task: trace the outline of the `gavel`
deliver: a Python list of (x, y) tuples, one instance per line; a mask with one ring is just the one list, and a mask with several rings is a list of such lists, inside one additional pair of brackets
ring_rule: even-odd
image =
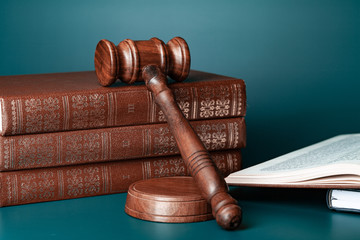
[(189, 48), (185, 40), (179, 37), (175, 37), (169, 41), (166, 45), (159, 39), (153, 38), (147, 41), (140, 41), (124, 40), (117, 47), (112, 43), (106, 40), (101, 40), (96, 47), (95, 56), (95, 67), (98, 78), (101, 85), (106, 86), (110, 85), (119, 78), (123, 81), (128, 83), (132, 83), (136, 81), (144, 81), (148, 89), (153, 94), (155, 101), (164, 113), (170, 130), (175, 138), (178, 148), (185, 163), (196, 185), (200, 191), (202, 196), (211, 206), (213, 215), (219, 225), (225, 229), (229, 230), (237, 228), (240, 224), (242, 219), (242, 213), (241, 208), (237, 205), (237, 201), (228, 194), (228, 188), (226, 183), (203, 144), (183, 115), (176, 102), (173, 93), (168, 87), (166, 74), (177, 81), (182, 81), (187, 78), (190, 70), (190, 57)]
[(100, 40), (96, 47), (95, 56), (95, 69), (100, 84), (104, 86), (108, 86), (112, 84), (118, 79), (129, 84), (131, 84), (137, 81), (143, 81), (141, 72), (143, 67), (150, 64), (154, 64), (158, 66), (164, 74), (168, 75), (172, 79), (180, 82), (186, 79), (190, 70), (190, 55), (188, 46), (184, 39), (179, 37), (175, 37), (166, 44), (161, 40), (157, 38), (151, 38), (150, 40), (142, 41), (135, 41), (127, 39), (121, 42), (116, 47), (114, 43), (107, 40)]

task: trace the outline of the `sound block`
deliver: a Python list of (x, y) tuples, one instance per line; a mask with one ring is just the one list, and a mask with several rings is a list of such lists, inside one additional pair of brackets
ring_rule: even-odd
[(192, 177), (167, 177), (163, 178), (157, 178), (139, 181), (132, 184), (129, 188), (125, 208), (125, 212), (130, 216), (144, 220), (159, 222), (175, 223), (198, 222), (213, 219), (211, 207), (201, 195), (199, 190), (195, 184)]

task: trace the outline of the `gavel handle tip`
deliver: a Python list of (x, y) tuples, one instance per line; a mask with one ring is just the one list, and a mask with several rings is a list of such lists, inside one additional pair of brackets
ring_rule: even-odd
[(237, 229), (240, 225), (242, 220), (242, 211), (240, 207), (238, 205), (234, 204), (224, 205), (217, 213), (216, 216), (216, 220), (219, 225), (223, 228), (227, 230), (233, 230)]

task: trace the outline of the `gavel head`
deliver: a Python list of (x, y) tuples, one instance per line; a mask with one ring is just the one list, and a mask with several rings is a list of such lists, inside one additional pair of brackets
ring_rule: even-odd
[(150, 40), (138, 41), (127, 39), (121, 42), (116, 46), (111, 42), (107, 40), (100, 40), (96, 47), (94, 60), (97, 77), (101, 85), (108, 86), (115, 82), (117, 79), (130, 84), (136, 81), (143, 81), (142, 76), (142, 68), (145, 66), (150, 64), (158, 66), (164, 74), (177, 81), (182, 81), (186, 79), (190, 70), (190, 55), (189, 48), (185, 40), (180, 37), (175, 37), (166, 44), (161, 40), (157, 38), (151, 38)]

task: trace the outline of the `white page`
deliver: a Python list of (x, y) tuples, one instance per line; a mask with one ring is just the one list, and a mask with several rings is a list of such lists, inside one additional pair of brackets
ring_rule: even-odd
[[(236, 178), (259, 178), (262, 176), (281, 178), (282, 175), (284, 178), (282, 182), (287, 181), (285, 176), (303, 176), (303, 178), (314, 178), (318, 175), (319, 177), (327, 175), (325, 174), (320, 174), (321, 169), (331, 170), (332, 174), (337, 171), (341, 174), (351, 174), (354, 169), (358, 170), (360, 167), (360, 134), (349, 134), (347, 135), (341, 135), (318, 143), (301, 149), (276, 158), (243, 170), (230, 174), (226, 180), (228, 183), (237, 182)], [(334, 164), (339, 165), (339, 168), (332, 168)], [(350, 169), (347, 169), (349, 164)]]

